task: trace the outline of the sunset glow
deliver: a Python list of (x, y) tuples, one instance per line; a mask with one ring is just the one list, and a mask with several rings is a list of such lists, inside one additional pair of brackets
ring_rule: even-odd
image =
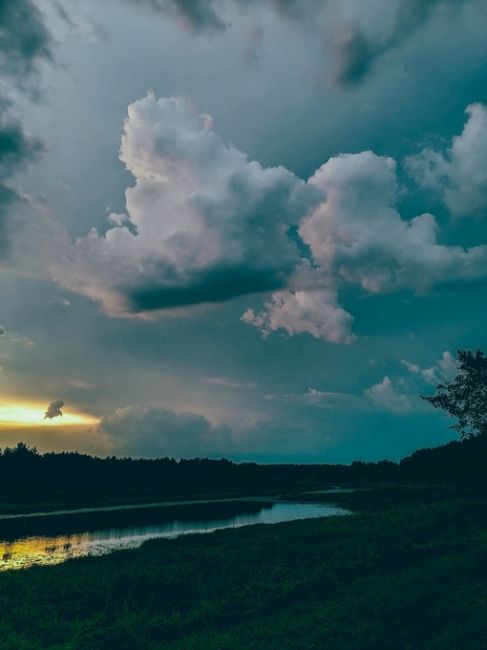
[(13, 403), (0, 403), (0, 427), (5, 426), (36, 426), (43, 427), (96, 424), (97, 419), (93, 416), (68, 409), (64, 411), (62, 416), (50, 419), (44, 419), (46, 404), (39, 402), (17, 402)]

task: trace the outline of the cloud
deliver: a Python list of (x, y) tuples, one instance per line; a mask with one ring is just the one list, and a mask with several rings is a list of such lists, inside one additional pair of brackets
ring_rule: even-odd
[(269, 401), (288, 403), (298, 403), (310, 406), (334, 410), (348, 410), (358, 408), (364, 405), (361, 396), (344, 393), (328, 391), (321, 391), (310, 387), (306, 393), (288, 394), (270, 394), (264, 398)]
[(405, 289), (421, 292), (429, 289), (435, 284), (449, 280), (473, 279), (484, 276), (487, 260), (487, 246), (478, 246), (466, 250), (458, 246), (441, 245), (438, 240), (438, 225), (433, 215), (423, 214), (410, 220), (403, 220), (394, 206), (397, 199), (396, 162), (392, 159), (367, 151), (357, 154), (342, 155), (332, 158), (317, 171), (309, 182), (325, 194), (326, 198), (302, 220), (299, 231), (302, 240), (309, 246), (315, 263), (323, 273), (337, 277), (341, 281), (360, 285), (369, 292), (376, 293)]
[(390, 0), (386, 3), (378, 2), (365, 4), (357, 2), (348, 3), (343, 13), (347, 15), (340, 18), (341, 8), (339, 2), (333, 2), (330, 7), (331, 11), (336, 17), (333, 23), (333, 35), (330, 39), (334, 56), (335, 80), (340, 86), (355, 86), (364, 80), (370, 72), (376, 62), (388, 52), (399, 46), (417, 30), (421, 28), (430, 18), (436, 8), (441, 5), (443, 10), (447, 4), (454, 8), (462, 4), (462, 0)]
[(20, 171), (33, 161), (38, 159), (43, 149), (42, 143), (37, 139), (27, 135), (23, 127), (16, 119), (12, 117), (6, 103), (2, 104), (0, 99), (0, 256), (5, 254), (8, 249), (8, 238), (11, 227), (11, 216), (13, 207), (19, 204), (23, 199), (9, 183), (16, 172)]
[(257, 293), (270, 293), (261, 310), (246, 310), (242, 322), (259, 328), (265, 335), (281, 329), (291, 336), (303, 333), (334, 343), (352, 343), (352, 316), (339, 303), (339, 291), (344, 284), (356, 284), (372, 294), (406, 289), (423, 293), (436, 284), (485, 278), (487, 266), (487, 245), (469, 248), (441, 245), (437, 221), (431, 213), (404, 220), (396, 209), (398, 186), (395, 160), (368, 151), (329, 158), (306, 183), (283, 167), (264, 168), (233, 146), (227, 146), (213, 130), (211, 116), (199, 114), (188, 100), (181, 98), (156, 98), (151, 94), (129, 106), (122, 139), (120, 158), (136, 180), (126, 191), (126, 215), (109, 215), (110, 228), (102, 235), (95, 230), (77, 240), (52, 267), (53, 276), (63, 286), (98, 300), (109, 314), (120, 316), (157, 315), (165, 311), (207, 303), (218, 303)]
[(456, 217), (477, 216), (487, 216), (487, 106), (478, 103), (467, 106), (466, 112), (469, 117), (461, 134), (453, 138), (450, 147), (443, 153), (430, 149), (425, 149), (419, 154), (408, 158), (406, 163), (409, 171), (419, 185), (438, 194), (452, 215)]
[(225, 23), (222, 17), (215, 7), (215, 0), (129, 0), (132, 4), (147, 7), (164, 14), (176, 18), (185, 27), (194, 31), (199, 31), (207, 29), (214, 30), (221, 30), (225, 28)]
[(10, 214), (12, 206), (20, 201), (21, 197), (9, 183), (16, 172), (22, 169), (29, 163), (38, 158), (43, 148), (41, 141), (27, 134), (23, 125), (15, 118), (11, 96), (15, 89), (34, 95), (37, 91), (37, 73), (39, 62), (52, 59), (51, 47), (52, 41), (41, 13), (36, 4), (30, 0), (0, 0), (0, 90), (1, 94), (0, 105), (0, 254), (6, 254), (10, 222)]
[(208, 382), (216, 385), (230, 388), (243, 389), (247, 389), (256, 387), (256, 384), (252, 382), (245, 382), (237, 380), (227, 377), (211, 377), (207, 379)]
[(74, 388), (82, 390), (89, 390), (94, 388), (94, 385), (90, 383), (80, 379), (72, 378), (67, 381), (68, 385)]
[(101, 235), (94, 231), (76, 242), (64, 267), (58, 270), (57, 278), (66, 287), (89, 295), (103, 303), (106, 310), (114, 314), (145, 313), (200, 303), (217, 303), (250, 293), (265, 292), (285, 287), (300, 258), (299, 248), (288, 231), (307, 210), (317, 195), (316, 191), (283, 167), (265, 168), (232, 146), (226, 146), (213, 130), (209, 116), (197, 114), (188, 100), (181, 98), (156, 99), (149, 95), (130, 106), (124, 128), (120, 157), (135, 179), (135, 185), (126, 190), (127, 215), (134, 227), (129, 228), (122, 222)]
[(47, 408), (45, 412), (44, 419), (52, 419), (56, 417), (62, 416), (63, 414), (61, 410), (64, 405), (64, 400), (56, 400), (51, 402)]
[(444, 351), (442, 356), (433, 366), (426, 368), (422, 368), (415, 364), (403, 359), (401, 362), (412, 374), (416, 374), (422, 377), (424, 381), (430, 384), (436, 384), (451, 380), (457, 372), (457, 362), (453, 356), (449, 351)]
[(275, 293), (265, 304), (262, 311), (256, 314), (252, 309), (246, 310), (242, 317), (242, 322), (259, 328), (266, 337), (270, 332), (282, 329), (290, 335), (305, 333), (309, 334), (313, 337), (335, 343), (351, 343), (354, 338), (351, 332), (352, 316), (337, 304), (337, 296), (335, 291), (318, 290), (314, 291), (286, 291)]
[(106, 436), (120, 453), (145, 456), (166, 456), (187, 457), (228, 454), (232, 447), (232, 432), (227, 425), (214, 425), (201, 415), (189, 412), (178, 412), (160, 407), (137, 404), (120, 408), (106, 414), (101, 418), (99, 426), (100, 432)]
[(30, 161), (37, 159), (42, 149), (41, 142), (26, 135), (20, 123), (12, 119), (9, 119), (6, 114), (0, 115), (0, 181), (12, 176), (14, 172)]
[(266, 400), (288, 404), (297, 403), (302, 405), (325, 409), (332, 411), (367, 411), (373, 409), (402, 413), (412, 410), (410, 396), (400, 392), (393, 384), (389, 377), (385, 376), (382, 381), (365, 390), (362, 394), (356, 394), (328, 391), (322, 391), (310, 387), (306, 393), (282, 394), (271, 394), (266, 396)]
[(291, 283), (305, 286), (304, 290), (277, 292), (265, 304), (261, 312), (247, 309), (241, 320), (260, 329), (266, 334), (281, 328), (291, 335), (304, 332), (331, 342), (350, 343), (354, 339), (351, 329), (353, 317), (339, 305), (337, 295), (340, 286), (346, 283), (359, 285), (368, 292), (381, 293), (404, 289), (425, 293), (434, 285), (450, 281), (465, 281), (484, 277), (487, 266), (487, 246), (478, 246), (466, 250), (460, 247), (441, 245), (438, 240), (438, 225), (433, 215), (424, 214), (409, 220), (402, 219), (395, 207), (397, 196), (396, 162), (368, 151), (334, 157), (318, 169), (307, 183), (320, 190), (325, 197), (300, 222), (298, 234), (311, 253), (312, 270), (302, 265), (290, 279)]
[(27, 78), (37, 73), (38, 63), (43, 60), (52, 60), (52, 40), (49, 32), (45, 25), (43, 16), (36, 3), (31, 0), (16, 0), (12, 2), (8, 0), (0, 0), (0, 70), (6, 75), (14, 79), (16, 85), (23, 87)]
[(367, 398), (371, 400), (372, 404), (377, 408), (382, 410), (386, 410), (398, 413), (403, 413), (411, 410), (411, 405), (408, 396), (397, 391), (397, 390), (393, 385), (389, 377), (385, 376), (381, 382), (366, 390), (364, 393)]
[[(342, 87), (354, 87), (363, 81), (382, 57), (399, 46), (430, 20), (438, 7), (444, 13), (447, 8), (454, 11), (470, 0), (390, 0), (383, 2), (364, 3), (354, 0), (345, 3), (341, 0), (309, 0), (305, 2), (294, 0), (269, 0), (257, 3), (244, 0), (223, 3), (216, 0), (127, 0), (135, 6), (150, 8), (165, 17), (173, 18), (185, 28), (194, 32), (223, 31), (231, 25), (231, 21), (225, 17), (225, 10), (230, 10), (232, 18), (238, 10), (247, 15), (253, 11), (261, 18), (263, 7), (281, 19), (303, 25), (307, 32), (322, 39), (325, 32), (325, 54), (330, 57), (335, 82)], [(258, 56), (256, 49), (250, 44), (246, 54), (249, 59), (254, 61)], [(260, 27), (251, 33), (251, 39), (259, 41), (261, 37)]]

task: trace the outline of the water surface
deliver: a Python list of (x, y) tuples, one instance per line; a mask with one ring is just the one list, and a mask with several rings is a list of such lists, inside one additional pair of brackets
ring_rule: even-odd
[(211, 502), (158, 506), (145, 509), (131, 509), (109, 513), (105, 512), (73, 513), (66, 515), (45, 515), (2, 520), (0, 524), (0, 570), (27, 568), (36, 565), (50, 565), (60, 563), (68, 559), (92, 555), (102, 555), (118, 550), (136, 548), (149, 539), (162, 538), (174, 538), (185, 534), (206, 533), (225, 528), (234, 528), (254, 524), (272, 524), (300, 519), (320, 517), (348, 513), (343, 508), (318, 503), (266, 502), (260, 500), (228, 500)]

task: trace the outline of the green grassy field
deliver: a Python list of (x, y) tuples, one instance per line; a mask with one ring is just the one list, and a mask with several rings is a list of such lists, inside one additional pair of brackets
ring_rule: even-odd
[(367, 496), (362, 510), (354, 515), (222, 531), (208, 535), (190, 536), (171, 541), (152, 541), (135, 551), (123, 551), (105, 557), (74, 560), (61, 565), (0, 574), (0, 647), (4, 650), (71, 648), (87, 650), (170, 648), (269, 648), (385, 649), (485, 649), (487, 645), (487, 500), (482, 495), (465, 497), (416, 491), (414, 499), (402, 497)]

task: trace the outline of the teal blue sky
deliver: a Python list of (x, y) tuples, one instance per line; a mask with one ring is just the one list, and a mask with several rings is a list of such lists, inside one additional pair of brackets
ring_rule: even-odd
[(450, 421), (419, 398), (454, 376), (457, 349), (486, 347), (487, 219), (487, 9), (483, 0), (373, 0), (307, 0), (303, 2), (198, 0), (189, 4), (179, 0), (19, 1), (15, 6), (0, 2), (1, 42), (0, 166), (0, 404), (64, 402), (63, 410), (91, 416), (85, 427), (44, 426), (10, 425), (0, 422), (0, 446), (22, 439), (43, 449), (77, 449), (99, 454), (226, 456), (239, 460), (326, 462), (399, 458), (419, 447), (440, 444), (455, 437)]

